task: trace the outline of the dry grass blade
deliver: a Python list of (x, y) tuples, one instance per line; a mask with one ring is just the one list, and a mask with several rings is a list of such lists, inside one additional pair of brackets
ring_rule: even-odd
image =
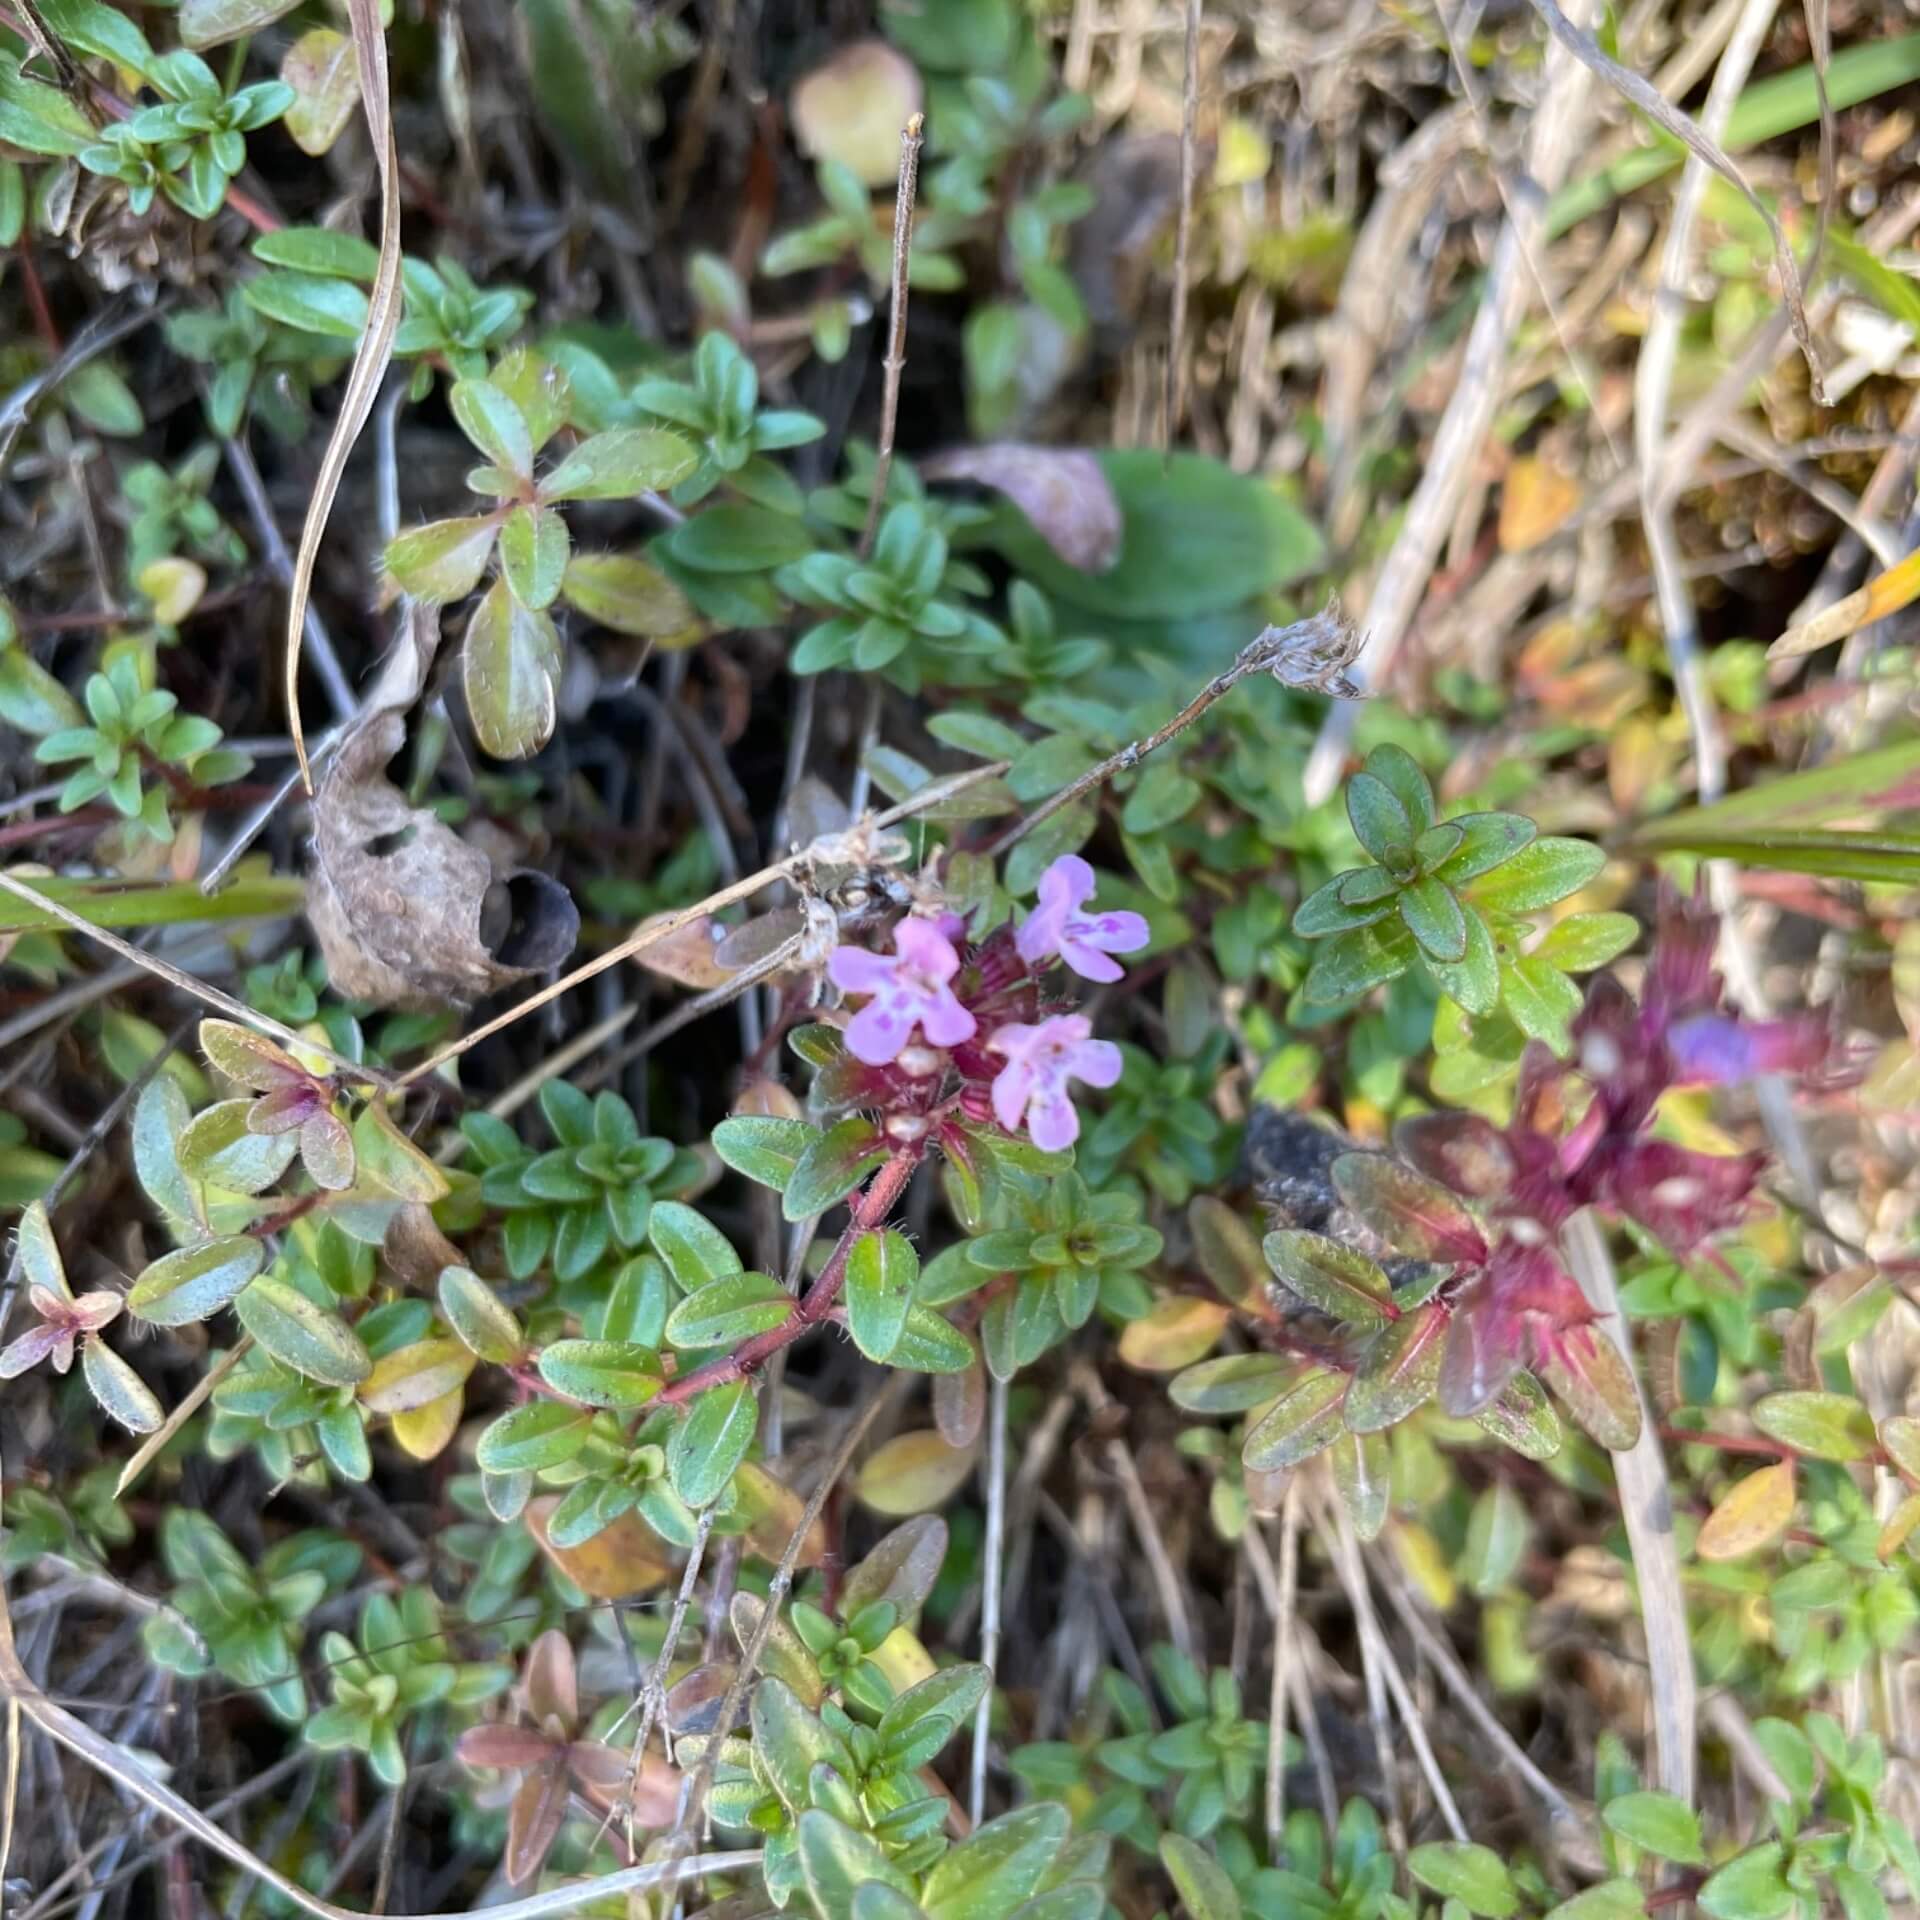
[(389, 1077), (377, 1069), (351, 1061), (317, 1041), (304, 1038), (281, 1023), (88, 920), (63, 903), (42, 892), (14, 874), (0, 870), (0, 889), (42, 910), (131, 963), (248, 1026), (271, 1035), (289, 1046), (320, 1054), (358, 1082), (390, 1085)]
[(1768, 648), (1769, 660), (1800, 657), (1836, 644), (1883, 617), (1912, 603), (1920, 594), (1920, 552), (1915, 552), (1806, 622), (1789, 628)]
[(1533, 5), (1559, 42), (1660, 128), (1741, 192), (1768, 228), (1788, 319), (1808, 367), (1812, 393), (1817, 404), (1827, 404), (1823, 379), (1807, 318), (1800, 272), (1779, 220), (1731, 158), (1692, 118), (1674, 106), (1646, 79), (1612, 58), (1592, 34), (1575, 25), (1553, 0), (1532, 0)]
[(1195, 165), (1198, 76), (1198, 45), (1204, 0), (1188, 0), (1185, 16), (1182, 106), (1179, 164), (1179, 193), (1169, 347), (1162, 396), (1161, 445), (1169, 453), (1184, 394), (1183, 370), (1188, 307)]
[(299, 715), (298, 673), (314, 566), (348, 457), (370, 414), (391, 355), (402, 303), (398, 161), (393, 129), (386, 47), (376, 0), (346, 0), (358, 63), (362, 100), (381, 184), (381, 225), (378, 269), (369, 293), (368, 316), (309, 504), (290, 587), (285, 645), (285, 697), (289, 727), (307, 792), (314, 788)]
[[(1698, 1691), (1687, 1622), (1686, 1600), (1674, 1531), (1671, 1489), (1655, 1419), (1635, 1370), (1635, 1380), (1642, 1404), (1641, 1434), (1633, 1449), (1612, 1455), (1637, 1585), (1647, 1649), (1652, 1696), (1656, 1760), (1655, 1785), (1692, 1806), (1695, 1792)], [(1570, 1221), (1565, 1238), (1569, 1266), (1597, 1313), (1619, 1325), (1622, 1317), (1615, 1271), (1599, 1225), (1590, 1212), (1583, 1210)]]
[(231, 1348), (194, 1385), (168, 1413), (161, 1426), (146, 1438), (124, 1466), (115, 1486), (115, 1499), (123, 1498), (162, 1450), (208, 1399), (220, 1383), (253, 1349), (252, 1335), (243, 1333)]
[(881, 425), (870, 499), (857, 551), (863, 559), (871, 552), (884, 507), (892, 467), (901, 377), (904, 370), (912, 235), (924, 117), (915, 112), (902, 129), (892, 237), (891, 297), (888, 350), (883, 362), (884, 382)]
[[(1559, 184), (1578, 149), (1586, 118), (1587, 74), (1575, 56), (1550, 54), (1543, 95), (1529, 137), (1525, 167), (1539, 190), (1517, 199), (1500, 232), (1455, 388), (1435, 435), (1394, 543), (1374, 582), (1364, 615), (1370, 647), (1356, 679), (1362, 687), (1382, 687), (1424, 595), (1502, 400), (1510, 340), (1543, 276), (1532, 263), (1544, 226), (1544, 196)], [(1304, 797), (1310, 806), (1324, 803), (1338, 783), (1355, 717), (1353, 708), (1338, 705), (1327, 716), (1303, 774)]]

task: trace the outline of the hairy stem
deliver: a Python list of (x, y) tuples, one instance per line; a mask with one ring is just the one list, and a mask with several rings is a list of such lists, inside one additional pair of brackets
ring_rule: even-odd
[(824, 1319), (839, 1296), (852, 1250), (863, 1237), (883, 1226), (924, 1155), (924, 1142), (899, 1148), (878, 1171), (853, 1208), (852, 1215), (819, 1277), (782, 1323), (743, 1342), (736, 1350), (670, 1383), (654, 1400), (655, 1405), (680, 1404), (711, 1388), (746, 1378)]

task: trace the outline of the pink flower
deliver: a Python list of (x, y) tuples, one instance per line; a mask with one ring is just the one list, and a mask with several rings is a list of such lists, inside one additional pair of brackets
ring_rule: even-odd
[(872, 996), (847, 1025), (845, 1039), (851, 1054), (868, 1065), (883, 1066), (896, 1060), (918, 1025), (931, 1045), (949, 1047), (972, 1038), (978, 1026), (974, 1016), (963, 1007), (948, 984), (960, 967), (959, 957), (949, 939), (930, 921), (910, 916), (900, 922), (895, 932), (896, 954), (886, 956), (855, 947), (839, 947), (829, 960), (829, 976), (842, 991)]
[(29, 1299), (42, 1320), (0, 1351), (0, 1380), (11, 1379), (51, 1357), (55, 1372), (65, 1374), (72, 1365), (77, 1345), (89, 1335), (96, 1334), (119, 1315), (123, 1303), (119, 1295), (104, 1290), (66, 1298), (39, 1284), (29, 1286)]
[(1065, 855), (1053, 861), (1040, 878), (1038, 904), (1019, 929), (1016, 941), (1018, 953), (1032, 966), (1057, 955), (1072, 971), (1089, 980), (1106, 983), (1121, 980), (1124, 971), (1107, 955), (1133, 952), (1147, 945), (1151, 935), (1146, 920), (1136, 912), (1122, 911), (1088, 915), (1080, 911), (1094, 893), (1097, 883), (1093, 868), (1077, 855)]
[(1112, 1042), (1091, 1039), (1091, 1021), (1082, 1014), (1053, 1016), (1035, 1025), (1012, 1024), (998, 1029), (987, 1042), (988, 1049), (1004, 1056), (1009, 1063), (992, 1082), (992, 1105), (997, 1120), (1010, 1132), (1017, 1131), (1024, 1119), (1034, 1144), (1050, 1152), (1071, 1146), (1079, 1134), (1079, 1116), (1066, 1091), (1070, 1079), (1100, 1088), (1111, 1088), (1121, 1076), (1122, 1060), (1119, 1048)]

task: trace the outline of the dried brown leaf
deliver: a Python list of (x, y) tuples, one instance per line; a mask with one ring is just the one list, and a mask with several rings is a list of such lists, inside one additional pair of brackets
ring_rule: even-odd
[(1096, 574), (1109, 570), (1118, 560), (1124, 521), (1117, 496), (1095, 456), (1087, 451), (1003, 442), (947, 452), (922, 463), (921, 472), (927, 480), (968, 480), (1001, 493), (1021, 511), (1058, 557), (1077, 571)]
[(578, 938), (578, 912), (563, 887), (531, 870), (497, 874), (491, 861), (425, 808), (413, 808), (384, 775), (385, 766), (405, 741), (405, 726), (397, 711), (377, 712), (344, 742), (325, 770), (314, 805), (314, 863), (307, 908), (336, 991), (385, 1006), (429, 1008), (449, 1003), (462, 1005), (563, 962)]

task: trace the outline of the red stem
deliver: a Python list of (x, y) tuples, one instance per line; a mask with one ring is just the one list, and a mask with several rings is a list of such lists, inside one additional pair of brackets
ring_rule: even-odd
[(773, 1356), (825, 1319), (840, 1293), (853, 1247), (867, 1234), (880, 1228), (904, 1191), (925, 1150), (923, 1142), (899, 1148), (879, 1170), (854, 1207), (851, 1218), (817, 1280), (780, 1325), (746, 1340), (734, 1351), (670, 1383), (652, 1401), (654, 1406), (681, 1404), (704, 1391), (748, 1377)]

